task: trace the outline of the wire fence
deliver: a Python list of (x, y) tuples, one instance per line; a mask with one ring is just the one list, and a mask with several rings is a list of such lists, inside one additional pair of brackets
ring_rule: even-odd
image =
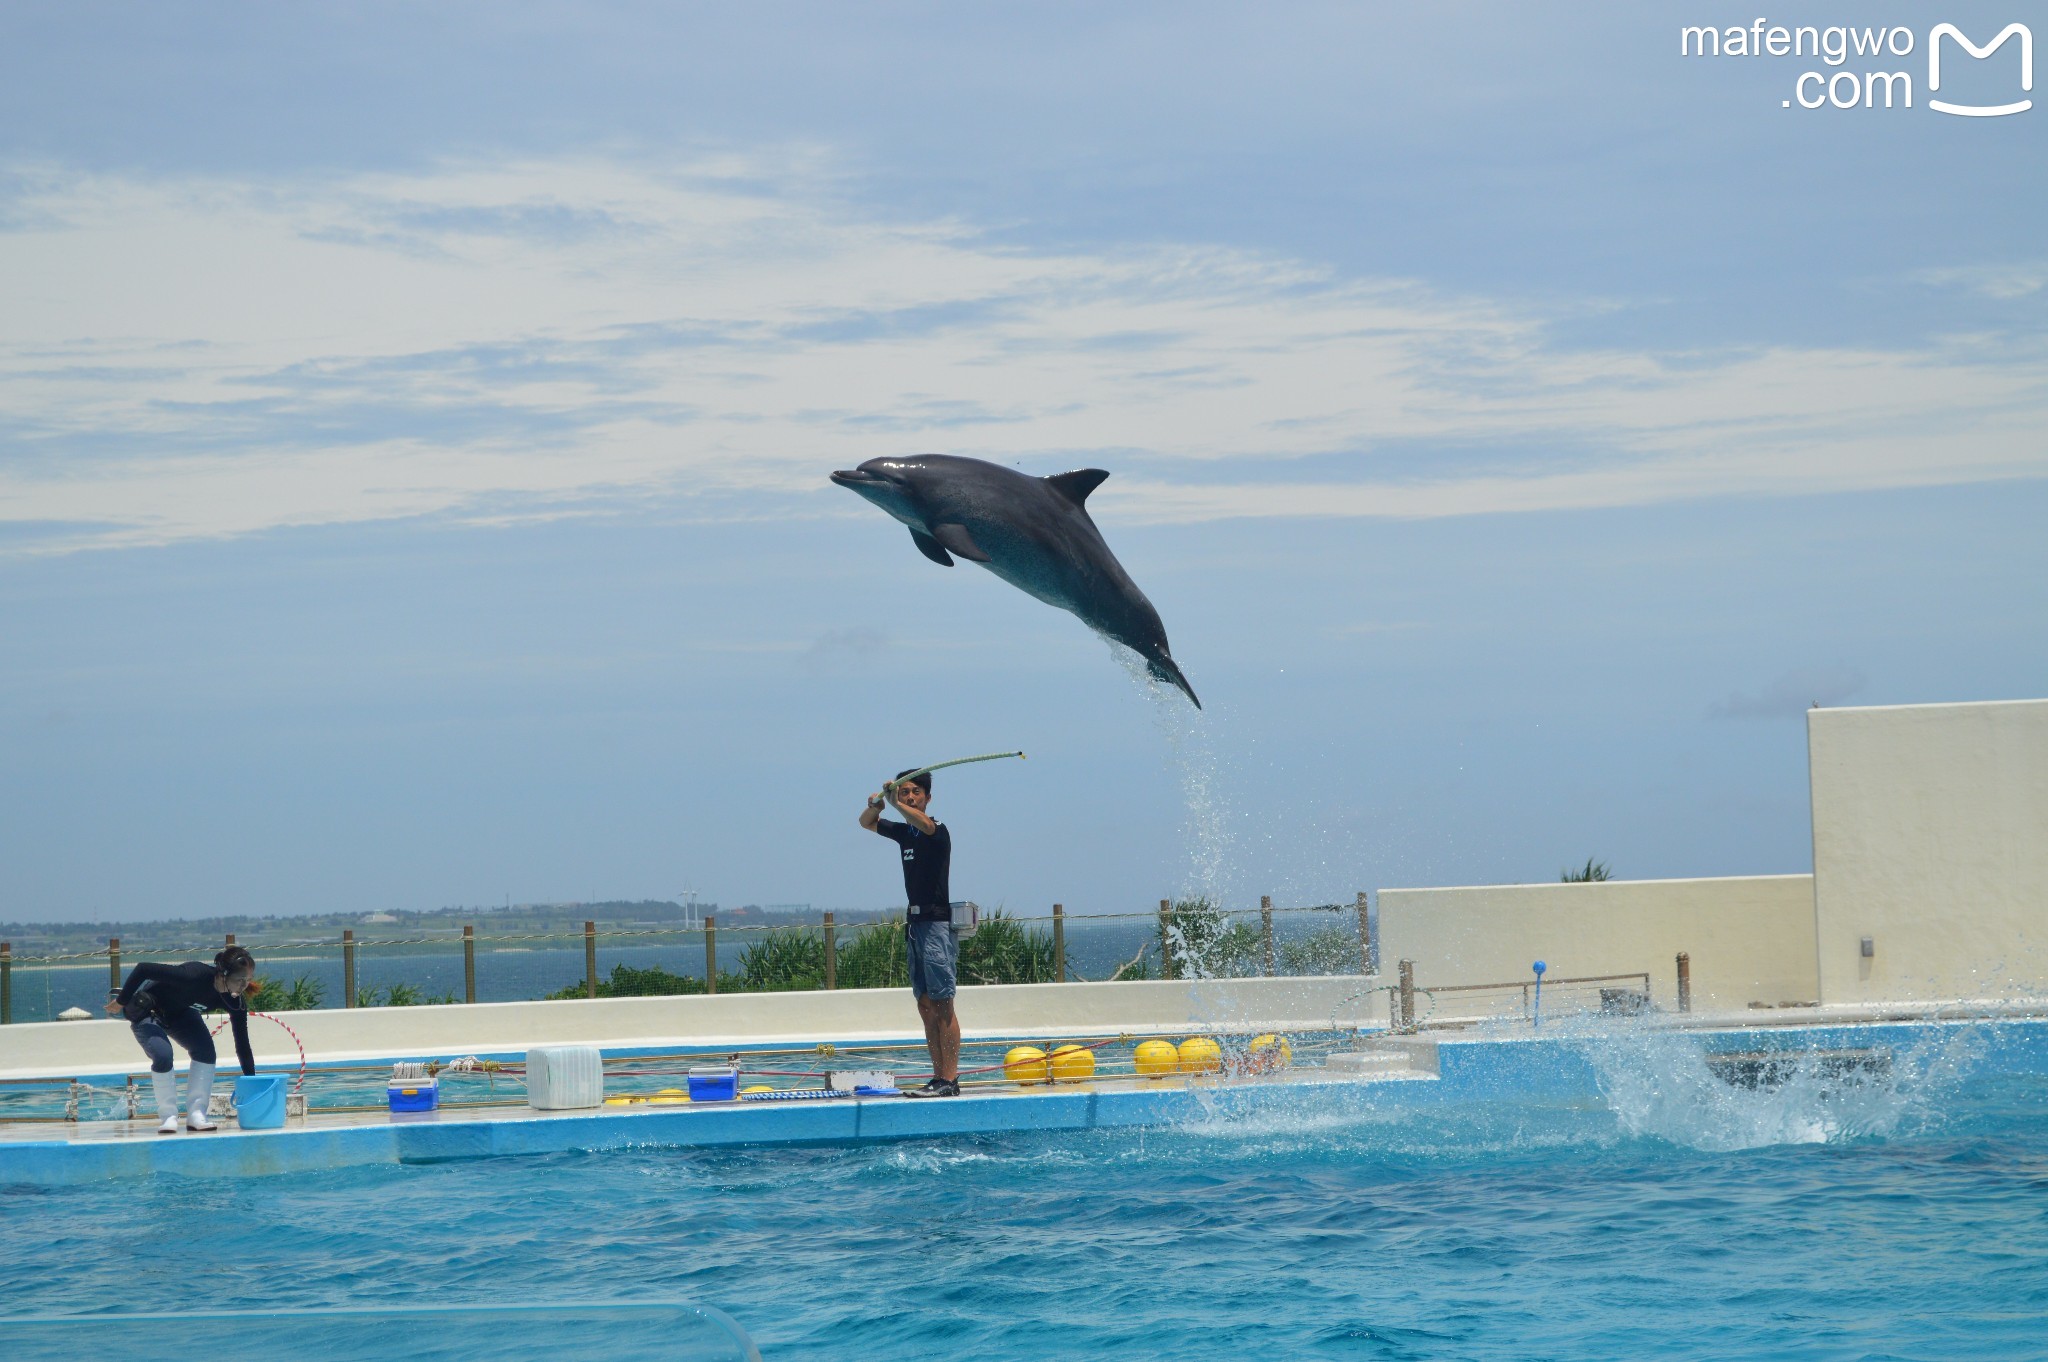
[[(58, 1019), (68, 1013), (100, 1016), (108, 995), (138, 961), (207, 960), (224, 945), (241, 944), (257, 955), (262, 986), (254, 1007), (265, 1012), (525, 1000), (902, 987), (909, 981), (901, 915), (823, 913), (814, 921), (721, 924), (715, 914), (684, 928), (586, 922), (582, 931), (477, 932), (472, 925), (453, 931), (377, 936), (233, 935), (205, 943), (137, 943), (116, 937), (93, 949), (26, 956), (0, 942), (0, 1023)], [(973, 928), (960, 921), (959, 981), (970, 984), (1364, 974), (1376, 971), (1375, 919), (1362, 892), (1351, 902), (1276, 907), (1267, 896), (1257, 908), (1225, 909), (1199, 899), (1163, 900), (1147, 911), (1099, 914), (982, 912)]]

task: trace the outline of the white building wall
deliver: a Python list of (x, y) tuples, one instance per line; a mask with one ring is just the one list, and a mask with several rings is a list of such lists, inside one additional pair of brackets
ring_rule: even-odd
[[(1809, 714), (1817, 947), (1822, 1000), (1829, 1004), (1918, 999), (1993, 998), (2048, 991), (2048, 700), (1812, 710)], [(1864, 937), (1871, 939), (1873, 955), (1860, 954)]]
[(1813, 876), (1792, 875), (1751, 877), (1382, 890), (1378, 896), (1382, 974), (1393, 978), (1399, 959), (1413, 960), (1419, 986), (1530, 980), (1532, 961), (1544, 960), (1552, 979), (1639, 972), (1651, 974), (1653, 999), (1662, 1007), (1676, 1006), (1676, 954), (1689, 954), (1694, 1010), (1731, 1011), (1762, 1003), (1814, 1002), (1819, 996), (1813, 932)]

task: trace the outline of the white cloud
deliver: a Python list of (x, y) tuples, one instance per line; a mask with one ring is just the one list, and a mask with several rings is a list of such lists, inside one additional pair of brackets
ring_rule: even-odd
[(1921, 271), (1914, 276), (1917, 281), (1935, 287), (1953, 287), (1990, 299), (2008, 301), (2029, 297), (2048, 285), (2048, 262), (2023, 263), (1960, 267), (1945, 267)]
[[(831, 496), (822, 473), (883, 453), (940, 450), (1050, 468), (1104, 462), (1120, 469), (1097, 503), (1121, 519), (1192, 520), (1241, 515), (1432, 516), (2015, 477), (2047, 474), (2040, 355), (1790, 349), (1710, 355), (1567, 350), (1550, 343), (1542, 315), (1409, 282), (1344, 280), (1299, 261), (1197, 247), (1059, 254), (1003, 249), (960, 222), (882, 222), (847, 209), (812, 157), (707, 162), (661, 176), (605, 162), (522, 164), (286, 185), (32, 173), (0, 258), (0, 520), (77, 526), (24, 541), (48, 547), (159, 542), (293, 525), (425, 515), (491, 518), (577, 514), (626, 502), (677, 501), (722, 515), (749, 504), (859, 513)], [(1453, 449), (1498, 451), (1474, 470)]]

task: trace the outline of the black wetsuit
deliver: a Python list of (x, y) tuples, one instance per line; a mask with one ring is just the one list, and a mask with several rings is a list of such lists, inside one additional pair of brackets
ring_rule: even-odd
[(176, 965), (143, 962), (133, 969), (116, 997), (136, 1037), (148, 1055), (154, 1072), (169, 1072), (174, 1064), (170, 1041), (175, 1039), (194, 1063), (215, 1064), (217, 1052), (202, 1013), (216, 1009), (228, 1012), (242, 1072), (253, 1075), (256, 1071), (247, 1028), (248, 1009), (244, 998), (215, 989), (216, 970), (212, 965), (194, 961)]

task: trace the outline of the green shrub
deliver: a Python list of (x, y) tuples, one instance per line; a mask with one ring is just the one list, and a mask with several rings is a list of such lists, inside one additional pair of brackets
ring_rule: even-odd
[(838, 950), (836, 982), (841, 989), (907, 987), (909, 982), (904, 925), (898, 920), (872, 924), (861, 929)]
[(1167, 922), (1174, 976), (1181, 977), (1245, 977), (1264, 973), (1263, 928), (1246, 921), (1231, 922), (1223, 910), (1206, 897), (1194, 897), (1173, 902)]
[[(706, 993), (705, 981), (694, 976), (676, 973), (658, 965), (635, 967), (620, 963), (614, 965), (609, 979), (599, 979), (595, 997), (631, 997), (696, 995)], [(579, 981), (571, 986), (546, 995), (547, 999), (560, 1000), (583, 998), (587, 996), (586, 981)], [(743, 991), (743, 982), (739, 976), (721, 972), (721, 991)]]
[(1297, 975), (1358, 974), (1362, 967), (1358, 938), (1353, 931), (1343, 927), (1331, 927), (1317, 930), (1299, 939), (1281, 943), (1278, 950), (1281, 973)]
[(1566, 869), (1561, 872), (1560, 881), (1566, 883), (1605, 882), (1611, 878), (1610, 869), (1607, 863), (1596, 861), (1590, 857), (1581, 869)]
[(390, 985), (386, 991), (384, 1005), (392, 1007), (416, 1006), (424, 1004), (426, 1000), (424, 993), (419, 987), (404, 983)]
[(958, 965), (959, 979), (964, 983), (980, 984), (1053, 982), (1058, 976), (1058, 963), (1050, 933), (1026, 927), (999, 908), (983, 917), (975, 933), (961, 938)]
[(264, 987), (250, 999), (254, 1011), (275, 1012), (309, 1010), (321, 1007), (324, 1001), (324, 982), (310, 975), (303, 974), (296, 977), (289, 987), (282, 987), (274, 981), (265, 981)]
[(769, 930), (741, 951), (741, 987), (748, 992), (822, 989), (824, 981), (824, 945), (822, 935), (805, 927)]

